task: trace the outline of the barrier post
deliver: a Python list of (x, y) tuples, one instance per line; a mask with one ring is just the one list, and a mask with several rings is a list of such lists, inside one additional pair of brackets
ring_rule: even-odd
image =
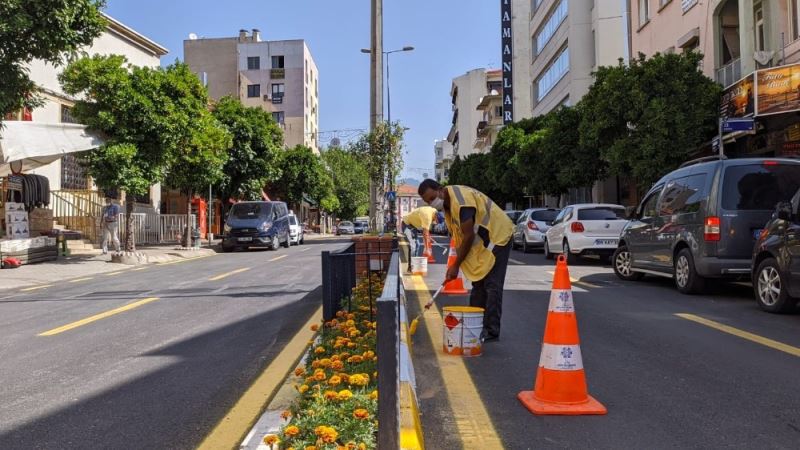
[(399, 317), (399, 258), (396, 252), (392, 256), (382, 294), (377, 301), (377, 330), (378, 378), (379, 387), (378, 392), (378, 448), (385, 449), (398, 449), (400, 436), (399, 369), (400, 365), (399, 356), (400, 340)]

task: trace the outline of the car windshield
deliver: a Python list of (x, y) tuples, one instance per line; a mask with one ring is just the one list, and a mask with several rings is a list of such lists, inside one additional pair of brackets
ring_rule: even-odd
[(340, 227), (352, 227), (353, 225), (353, 223), (348, 221), (344, 221), (340, 223)]
[(296, 225), (298, 224), (296, 216), (289, 216), (289, 221), (290, 225)]
[(626, 216), (624, 208), (606, 207), (592, 207), (578, 210), (578, 220), (590, 221), (593, 220), (624, 220)]
[(723, 184), (723, 190), (722, 207), (727, 210), (773, 210), (777, 203), (790, 200), (800, 187), (800, 165), (794, 164), (751, 164), (749, 165), (733, 166), (726, 168)]
[(270, 206), (268, 204), (260, 203), (239, 203), (234, 205), (230, 213), (232, 217), (239, 219), (251, 219), (259, 217), (266, 217), (271, 210)]
[(543, 222), (553, 222), (559, 213), (559, 210), (540, 210), (538, 211), (533, 211), (531, 214), (531, 220)]

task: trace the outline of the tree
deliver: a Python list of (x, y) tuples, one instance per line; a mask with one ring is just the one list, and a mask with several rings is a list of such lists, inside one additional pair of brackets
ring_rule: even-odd
[(480, 191), (494, 200), (498, 198), (499, 191), (495, 182), (492, 178), (487, 169), (491, 163), (491, 155), (484, 153), (473, 153), (462, 159), (457, 155), (449, 171), (448, 184), (455, 185), (463, 185), (471, 187)]
[(685, 161), (703, 143), (708, 141), (716, 132), (721, 87), (698, 70), (702, 55), (696, 52), (677, 54), (656, 54), (650, 59), (641, 54), (626, 66), (601, 67), (596, 74), (596, 81), (581, 102), (580, 143), (582, 147), (598, 149), (603, 159), (607, 161), (609, 170), (616, 175), (626, 175), (636, 180), (641, 189), (646, 189), (661, 176)]
[(216, 188), (222, 199), (233, 198), (247, 200), (260, 199), (264, 187), (277, 180), (280, 175), (279, 159), (283, 144), (283, 132), (269, 113), (260, 108), (246, 107), (237, 99), (230, 97), (224, 97), (215, 106), (213, 113), (217, 120), (224, 125), (232, 136), (233, 143), (223, 170), (223, 176)]
[(281, 176), (273, 184), (273, 191), (277, 192), (287, 203), (295, 205), (300, 204), (306, 196), (314, 200), (324, 210), (334, 209), (338, 206), (333, 191), (333, 183), (330, 174), (324, 166), (320, 157), (307, 147), (299, 145), (282, 153), (280, 159)]
[(338, 218), (349, 219), (364, 215), (368, 212), (369, 198), (369, 177), (366, 167), (354, 152), (335, 147), (327, 150), (322, 154), (322, 158), (331, 173), (334, 193), (338, 201), (338, 207), (332, 210)]
[[(385, 194), (385, 180), (393, 179), (401, 172), (403, 165), (402, 153), (403, 147), (402, 143), (405, 130), (398, 122), (381, 122), (370, 132), (364, 134), (350, 147), (365, 164), (371, 181), (378, 187), (376, 201)], [(382, 216), (377, 209), (373, 211), (370, 204), (370, 221), (377, 223), (378, 216)]]
[(54, 65), (62, 64), (66, 56), (89, 44), (104, 31), (105, 22), (99, 10), (105, 5), (105, 0), (3, 0), (0, 9), (0, 81), (0, 123), (5, 115), (26, 107), (30, 108), (42, 105), (36, 93), (36, 86), (28, 75), (27, 64), (36, 59), (44, 60)]

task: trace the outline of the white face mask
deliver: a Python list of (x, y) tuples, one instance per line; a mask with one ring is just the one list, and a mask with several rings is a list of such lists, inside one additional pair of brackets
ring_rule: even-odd
[(444, 201), (442, 198), (438, 197), (432, 201), (429, 205), (430, 206), (434, 208), (438, 211), (443, 211), (444, 209)]

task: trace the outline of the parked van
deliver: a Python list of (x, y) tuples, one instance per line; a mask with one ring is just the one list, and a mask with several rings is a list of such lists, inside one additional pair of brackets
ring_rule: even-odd
[(242, 202), (234, 204), (226, 218), (222, 247), (223, 251), (228, 252), (238, 248), (265, 247), (276, 250), (280, 244), (288, 248), (290, 244), (289, 213), (287, 206), (284, 202), (276, 202), (252, 201), (254, 202)]
[(702, 292), (707, 278), (744, 277), (750, 275), (753, 247), (762, 230), (770, 219), (777, 203), (789, 201), (800, 186), (800, 161), (789, 159), (763, 158), (730, 159), (711, 157), (689, 162), (659, 180), (649, 191), (622, 232), (619, 245), (613, 257), (613, 268), (618, 277), (625, 280), (636, 280), (647, 274), (673, 278), (679, 291), (686, 294)]

